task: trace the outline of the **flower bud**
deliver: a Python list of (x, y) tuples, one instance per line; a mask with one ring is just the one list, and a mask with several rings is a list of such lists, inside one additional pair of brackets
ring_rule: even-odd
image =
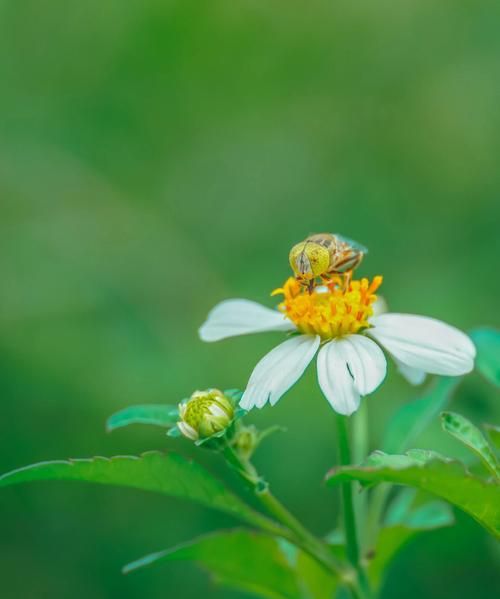
[(179, 405), (179, 412), (181, 420), (177, 423), (177, 427), (184, 436), (194, 441), (207, 438), (217, 433), (224, 431), (231, 423), (234, 417), (234, 407), (230, 400), (218, 389), (210, 389), (203, 391), (198, 391), (194, 392), (188, 401), (184, 402)]
[(239, 429), (234, 438), (232, 444), (239, 455), (245, 459), (249, 459), (258, 445), (259, 437), (257, 429), (253, 425), (248, 427), (243, 427)]

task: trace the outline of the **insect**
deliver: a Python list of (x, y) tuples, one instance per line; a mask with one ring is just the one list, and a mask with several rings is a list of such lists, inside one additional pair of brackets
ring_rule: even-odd
[(308, 236), (305, 240), (292, 247), (289, 256), (290, 264), (298, 281), (309, 289), (310, 294), (315, 286), (316, 279), (320, 278), (324, 284), (332, 284), (332, 278), (338, 275), (343, 275), (344, 281), (344, 289), (348, 290), (353, 271), (360, 263), (363, 257), (368, 251), (365, 247), (354, 241), (337, 234), (321, 233)]

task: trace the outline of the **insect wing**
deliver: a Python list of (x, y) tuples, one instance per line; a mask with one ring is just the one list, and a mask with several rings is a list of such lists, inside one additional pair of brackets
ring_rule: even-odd
[(331, 272), (344, 273), (352, 270), (357, 267), (368, 250), (363, 246), (355, 241), (338, 234), (333, 234), (337, 241), (339, 242), (337, 251), (331, 265)]
[(343, 255), (336, 263), (332, 265), (332, 272), (340, 273), (344, 273), (352, 270), (358, 266), (364, 254), (362, 252), (352, 251), (346, 251)]
[(359, 243), (351, 239), (336, 233), (331, 234), (333, 235), (340, 241), (347, 244), (348, 245), (354, 250), (359, 253), (367, 254), (368, 253), (368, 249), (366, 247)]

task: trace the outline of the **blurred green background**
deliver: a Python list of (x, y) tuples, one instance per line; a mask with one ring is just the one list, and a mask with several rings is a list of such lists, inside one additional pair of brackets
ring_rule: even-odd
[[(226, 297), (246, 297), (273, 305), (268, 293), (288, 276), (287, 249), (311, 232), (337, 231), (363, 242), (371, 250), (360, 271), (385, 276), (382, 292), (392, 310), (428, 314), (465, 329), (481, 324), (498, 325), (500, 90), (500, 3), (480, 0), (449, 0), (262, 2), (255, 0), (117, 0), (77, 2), (0, 0), (0, 316), (0, 471), (45, 459), (130, 453), (175, 446), (193, 454), (188, 442), (165, 439), (164, 433), (138, 426), (106, 436), (103, 422), (115, 410), (134, 403), (175, 402), (198, 387), (244, 387), (254, 363), (280, 339), (273, 334), (202, 344), (195, 333), (212, 304)], [(171, 564), (123, 577), (119, 568), (130, 560), (235, 521), (191, 505), (139, 492), (60, 483), (43, 483), (2, 490), (1, 593), (4, 599), (121, 599), (177, 597), (242, 598), (246, 595), (214, 588), (192, 564)], [(255, 459), (281, 498), (318, 533), (333, 527), (339, 498), (321, 485), (323, 474), (334, 463), (334, 418), (311, 372), (274, 408), (250, 415), (255, 424), (283, 423), (289, 432), (271, 437)], [(459, 526), (426, 534), (406, 547), (390, 571), (383, 599), (457, 599), (490, 595), (500, 583), (492, 541), (469, 517), (457, 513)], [(386, 385), (368, 400), (374, 448), (394, 407), (423, 393), (408, 387), (393, 370)], [(500, 420), (498, 396), (475, 374), (465, 380), (453, 405), (477, 422)], [(458, 455), (460, 449), (435, 426), (419, 442)], [(218, 460), (203, 454), (206, 464), (222, 474)]]

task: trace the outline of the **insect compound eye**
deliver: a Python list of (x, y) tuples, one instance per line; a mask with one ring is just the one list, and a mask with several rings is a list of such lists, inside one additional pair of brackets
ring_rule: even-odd
[(309, 243), (304, 251), (307, 255), (310, 266), (311, 276), (316, 277), (321, 275), (328, 271), (330, 262), (330, 255), (328, 249), (317, 243)]
[(329, 251), (318, 243), (309, 242), (302, 242), (294, 246), (290, 252), (289, 258), (291, 267), (297, 277), (305, 279), (312, 279), (328, 271), (329, 263)]
[(291, 250), (289, 255), (289, 259), (290, 265), (295, 274), (302, 277), (313, 274), (312, 273), (310, 262), (306, 249), (306, 244), (303, 242), (295, 245)]

